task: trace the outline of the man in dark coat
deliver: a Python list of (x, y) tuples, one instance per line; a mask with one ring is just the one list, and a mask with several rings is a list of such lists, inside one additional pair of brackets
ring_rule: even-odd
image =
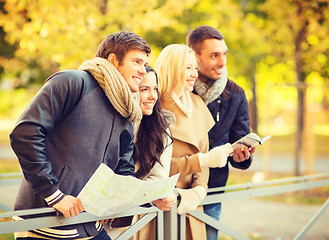
[[(198, 62), (198, 68), (199, 77), (196, 82), (194, 88), (194, 92), (201, 96), (207, 105), (215, 121), (215, 126), (209, 131), (209, 139), (210, 149), (228, 143), (233, 143), (250, 132), (249, 119), (248, 103), (243, 89), (227, 77), (226, 61), (226, 54), (228, 50), (224, 40), (224, 36), (216, 29), (210, 26), (204, 25), (197, 27), (188, 34), (187, 39), (187, 44), (195, 51)], [(222, 187), (226, 185), (229, 172), (229, 162), (234, 167), (240, 169), (247, 169), (251, 164), (252, 159), (251, 155), (254, 153), (255, 149), (246, 149), (238, 149), (233, 152), (233, 156), (228, 157), (228, 162), (224, 167), (220, 168), (210, 168), (210, 172), (208, 186), (210, 188)], [(204, 212), (219, 221), (221, 209), (221, 202), (216, 204), (204, 205)], [(218, 231), (207, 225), (207, 240), (218, 240)]]
[[(73, 217), (83, 211), (83, 207), (77, 196), (92, 175), (101, 163), (107, 164), (116, 174), (134, 176), (133, 145), (134, 135), (133, 122), (138, 122), (142, 117), (138, 98), (134, 97), (139, 88), (139, 84), (146, 73), (150, 48), (147, 42), (135, 33), (127, 32), (119, 32), (108, 35), (99, 46), (95, 58), (86, 62), (80, 66), (79, 70), (67, 70), (53, 74), (42, 87), (20, 117), (14, 129), (10, 135), (11, 145), (19, 160), (24, 176), (15, 204), (15, 210), (38, 208), (51, 206), (61, 213), (66, 217)], [(39, 229), (15, 233), (15, 239), (111, 239), (98, 221), (58, 227)], [(30, 216), (17, 217), (12, 220), (17, 221)]]

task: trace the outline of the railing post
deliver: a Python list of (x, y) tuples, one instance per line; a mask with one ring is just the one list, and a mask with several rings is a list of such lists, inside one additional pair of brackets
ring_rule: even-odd
[(165, 227), (164, 220), (164, 213), (163, 211), (159, 211), (157, 217), (157, 240), (164, 240), (164, 225)]
[(181, 240), (185, 240), (186, 238), (186, 215), (184, 214), (180, 216), (179, 217), (180, 221), (179, 225), (180, 239)]
[(298, 240), (303, 238), (304, 236), (321, 215), (329, 206), (329, 197), (324, 204), (323, 204), (319, 210), (312, 218), (307, 224), (298, 234), (294, 239), (294, 240)]
[(164, 240), (177, 240), (178, 236), (178, 229), (177, 224), (178, 226), (177, 215), (177, 202), (172, 208), (170, 211), (164, 212)]

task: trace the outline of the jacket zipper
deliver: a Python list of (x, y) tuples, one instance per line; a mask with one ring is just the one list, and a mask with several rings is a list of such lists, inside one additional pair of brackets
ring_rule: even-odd
[(216, 115), (216, 122), (218, 122), (220, 117), (220, 105), (221, 101), (219, 100), (217, 100), (218, 106), (218, 107)]

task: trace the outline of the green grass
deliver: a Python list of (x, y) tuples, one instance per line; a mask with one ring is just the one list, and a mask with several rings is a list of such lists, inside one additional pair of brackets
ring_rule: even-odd
[(18, 162), (19, 161), (11, 160), (1, 160), (0, 158), (0, 173), (8, 173), (17, 172), (21, 171), (20, 166)]
[(14, 234), (2, 234), (4, 235), (0, 235), (0, 240), (14, 240)]
[(8, 145), (10, 144), (9, 135), (11, 131), (12, 130), (5, 130), (1, 129), (0, 132), (0, 145)]
[[(313, 189), (309, 189), (301, 191), (292, 192), (281, 194), (272, 195), (258, 198), (263, 200), (280, 202), (288, 204), (314, 205), (322, 205), (326, 201), (329, 196), (329, 186), (322, 187)], [(247, 171), (230, 171), (229, 177), (227, 185), (243, 184), (246, 183), (251, 182), (254, 173), (250, 171), (246, 170)], [(292, 177), (291, 174), (283, 173), (270, 173), (270, 174), (267, 180), (279, 179)]]

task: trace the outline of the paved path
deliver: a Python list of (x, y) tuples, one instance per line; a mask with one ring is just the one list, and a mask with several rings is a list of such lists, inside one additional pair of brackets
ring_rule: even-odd
[(0, 209), (6, 211), (10, 211), (13, 209), (15, 200), (17, 194), (19, 189), (19, 185), (21, 180), (18, 177), (17, 179), (13, 179), (3, 180), (0, 181), (0, 191), (1, 195), (0, 200)]
[(8, 146), (0, 145), (0, 159), (11, 159), (16, 160), (16, 156), (12, 149)]
[[(246, 236), (253, 237), (254, 239), (271, 240), (281, 237), (285, 240), (294, 238), (303, 228), (308, 222), (319, 210), (321, 206), (315, 206), (291, 205), (282, 203), (265, 201), (256, 198), (254, 199), (240, 200), (224, 202), (221, 218), (223, 224), (239, 232)], [(321, 216), (304, 237), (303, 240), (329, 240), (329, 207)], [(293, 173), (295, 168), (294, 161), (294, 156), (291, 154), (274, 154), (270, 156), (269, 171), (272, 172)], [(317, 156), (315, 164), (315, 172), (329, 172), (329, 156)], [(248, 171), (256, 172), (263, 170), (264, 159), (261, 151), (256, 151), (253, 162)], [(300, 170), (302, 174), (305, 169), (305, 164), (301, 159)], [(235, 171), (232, 167), (230, 171)], [(328, 196), (329, 199), (329, 191)]]
[[(319, 211), (321, 206), (310, 206), (292, 205), (255, 199), (248, 199), (246, 200), (238, 200), (223, 203), (221, 222), (225, 225), (244, 235), (244, 236), (253, 237), (253, 239), (270, 240), (274, 240), (280, 237), (285, 240), (292, 239), (299, 233), (313, 216)], [(328, 207), (318, 220), (310, 229), (304, 237), (303, 240), (329, 240), (329, 209)]]

